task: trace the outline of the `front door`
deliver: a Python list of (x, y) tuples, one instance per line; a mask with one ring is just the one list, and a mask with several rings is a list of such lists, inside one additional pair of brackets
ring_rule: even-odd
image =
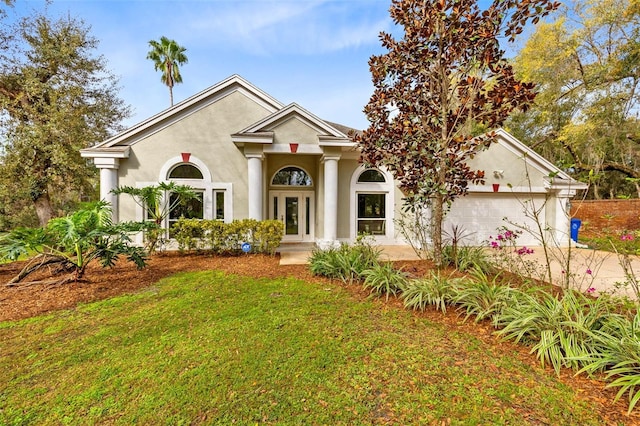
[(278, 191), (270, 191), (270, 218), (282, 221), (284, 225), (284, 233), (283, 242), (312, 242), (314, 225), (313, 218), (313, 192), (308, 191), (300, 192)]

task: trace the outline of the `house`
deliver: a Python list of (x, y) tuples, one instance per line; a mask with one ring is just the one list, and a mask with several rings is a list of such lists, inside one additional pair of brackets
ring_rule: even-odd
[[(402, 212), (402, 195), (387, 170), (367, 169), (360, 163), (357, 146), (349, 136), (350, 128), (323, 120), (295, 103), (284, 105), (236, 74), (211, 87), (81, 153), (84, 158), (91, 158), (100, 172), (100, 196), (112, 204), (114, 220), (142, 220), (145, 213), (129, 196), (113, 196), (110, 191), (120, 185), (142, 187), (170, 180), (196, 188), (202, 194), (187, 210), (174, 213), (168, 220), (167, 227), (185, 213), (190, 217), (229, 221), (246, 218), (283, 220), (285, 226), (285, 242), (315, 242), (325, 246), (340, 241), (353, 241), (360, 232), (371, 234), (381, 244), (404, 244), (404, 239), (396, 231), (394, 220)], [(455, 202), (447, 218), (447, 223), (460, 225), (471, 233), (468, 243), (483, 243), (502, 224), (505, 215), (515, 222), (532, 223), (523, 212), (523, 206), (535, 202), (552, 234), (563, 243), (568, 241), (569, 219), (565, 211), (570, 199), (583, 186), (502, 130), (498, 130), (498, 141), (474, 158), (473, 166), (486, 171), (486, 185), (471, 186), (468, 196)]]

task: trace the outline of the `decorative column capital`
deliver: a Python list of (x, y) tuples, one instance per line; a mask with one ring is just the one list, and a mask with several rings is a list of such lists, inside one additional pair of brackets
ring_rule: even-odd
[(245, 153), (245, 158), (250, 159), (258, 159), (262, 161), (266, 158), (265, 157), (264, 153)]
[(337, 154), (323, 154), (321, 158), (321, 162), (325, 162), (333, 160), (335, 161), (339, 161), (341, 159), (341, 155)]
[(119, 167), (119, 160), (118, 158), (108, 157), (95, 157), (93, 160), (96, 167), (96, 168), (103, 169), (118, 169)]

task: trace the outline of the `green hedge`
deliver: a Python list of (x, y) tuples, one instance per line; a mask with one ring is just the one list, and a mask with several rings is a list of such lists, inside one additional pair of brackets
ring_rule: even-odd
[(230, 223), (225, 223), (215, 220), (187, 219), (181, 219), (172, 226), (172, 232), (177, 242), (180, 251), (208, 251), (216, 253), (235, 254), (242, 252), (241, 247), (244, 242), (251, 244), (251, 252), (274, 254), (276, 249), (280, 245), (284, 232), (284, 227), (282, 222), (274, 220), (259, 221), (251, 219), (237, 220)]

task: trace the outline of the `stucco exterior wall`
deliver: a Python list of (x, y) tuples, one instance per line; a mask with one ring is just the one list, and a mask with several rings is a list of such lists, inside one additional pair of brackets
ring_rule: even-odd
[[(485, 174), (485, 185), (491, 189), (492, 183), (499, 183), (504, 189), (509, 184), (515, 187), (528, 187), (530, 182), (532, 187), (542, 187), (545, 175), (528, 160), (529, 164), (525, 170), (524, 164), (524, 158), (520, 155), (507, 148), (502, 140), (491, 144), (489, 148), (481, 152), (473, 159), (468, 162), (473, 170), (484, 170)], [(498, 177), (494, 176), (494, 171), (498, 171), (503, 174)], [(527, 179), (527, 171), (529, 175)]]
[(351, 197), (350, 184), (353, 175), (360, 165), (357, 160), (347, 159), (342, 159), (339, 163), (339, 182), (338, 203), (339, 207), (338, 216), (338, 230), (337, 237), (340, 239), (349, 239), (352, 225), (351, 221), (356, 219), (351, 217), (350, 210)]
[[(118, 172), (120, 185), (136, 186), (142, 183), (156, 183), (163, 178), (158, 173), (168, 160), (186, 151), (204, 162), (209, 169), (212, 181), (232, 183), (233, 193), (234, 219), (247, 218), (248, 212), (247, 161), (242, 151), (235, 146), (229, 135), (238, 131), (269, 114), (267, 110), (239, 92), (233, 92), (224, 98), (209, 106), (184, 117), (139, 141), (132, 146), (129, 159), (122, 161)], [(120, 220), (135, 220), (137, 208), (134, 202), (127, 196), (120, 196), (119, 211)]]
[(288, 144), (292, 143), (305, 144), (317, 144), (318, 140), (317, 136), (318, 132), (313, 129), (296, 117), (285, 119), (269, 128), (275, 132), (273, 143), (276, 144)]

